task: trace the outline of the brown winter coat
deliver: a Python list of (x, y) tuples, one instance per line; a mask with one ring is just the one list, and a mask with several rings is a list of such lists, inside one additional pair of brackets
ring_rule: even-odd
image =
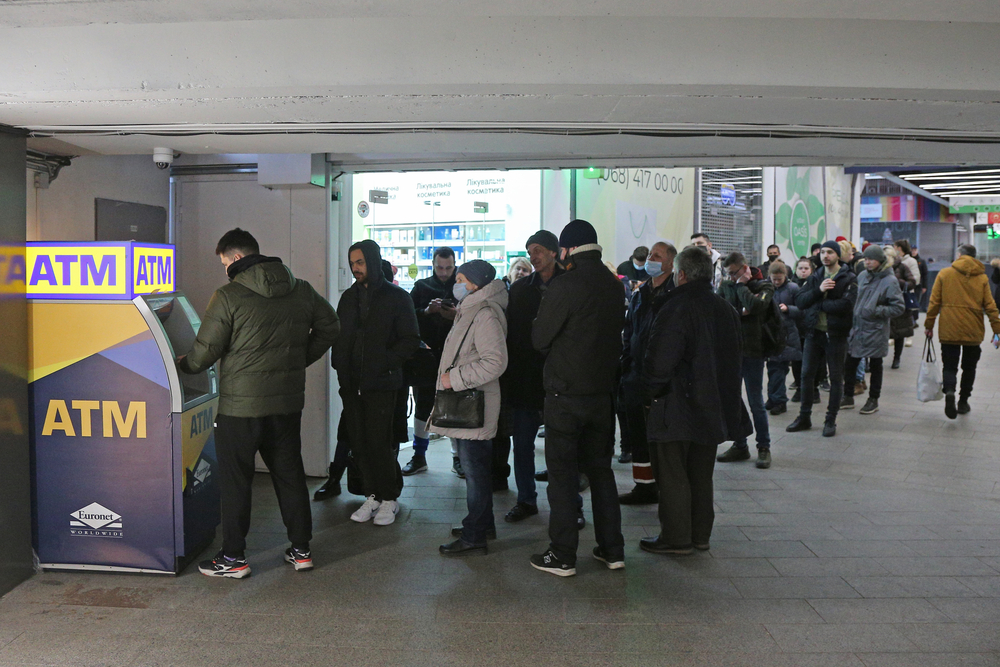
[(426, 425), (427, 431), (458, 439), (489, 440), (496, 436), (501, 400), (499, 379), (508, 364), (506, 340), (507, 324), (505, 314), (508, 298), (507, 288), (501, 280), (495, 280), (469, 295), (458, 305), (456, 318), (445, 340), (438, 375), (437, 390), (444, 389), (440, 377), (450, 368), (449, 377), (453, 390), (481, 389), (485, 395), (485, 420), (482, 429), (463, 429), (436, 427), (431, 424), (432, 414)]
[(950, 267), (943, 269), (937, 276), (932, 289), (925, 324), (926, 329), (932, 330), (940, 313), (940, 322), (938, 336), (941, 343), (959, 345), (979, 345), (984, 341), (985, 329), (982, 316), (985, 311), (995, 334), (1000, 334), (1000, 313), (992, 296), (983, 264), (972, 256), (962, 255)]

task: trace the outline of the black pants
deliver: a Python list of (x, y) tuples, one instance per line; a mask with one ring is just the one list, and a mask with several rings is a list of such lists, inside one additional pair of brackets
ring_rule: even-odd
[(894, 339), (893, 338), (894, 350), (894, 361), (899, 361), (905, 346), (905, 338), (899, 337)]
[(590, 481), (595, 534), (598, 544), (609, 557), (621, 557), (624, 553), (624, 541), (621, 531), (621, 518), (617, 487), (611, 465), (614, 448), (613, 438), (615, 414), (611, 393), (606, 395), (586, 396), (546, 395), (544, 413), (546, 433), (545, 456), (549, 478), (547, 492), (550, 508), (550, 548), (560, 560), (575, 566), (579, 535), (577, 520), (579, 509), (580, 472), (586, 474)]
[(658, 512), (661, 528), (660, 539), (670, 545), (677, 547), (687, 547), (693, 544), (708, 544), (714, 523), (713, 477), (717, 446), (709, 446), (687, 441), (650, 443), (650, 450), (653, 468), (659, 490), (659, 505)]
[(347, 420), (348, 437), (353, 455), (364, 479), (364, 496), (374, 495), (377, 500), (396, 500), (403, 487), (403, 479), (397, 459), (398, 443), (394, 436), (398, 399), (398, 391), (357, 393), (341, 390), (344, 408), (342, 418)]
[(807, 416), (811, 415), (815, 393), (815, 378), (824, 359), (829, 370), (829, 381), (831, 386), (829, 402), (826, 417), (826, 422), (835, 422), (844, 390), (844, 366), (847, 349), (847, 337), (831, 335), (820, 331), (815, 331), (806, 340), (803, 356), (803, 370), (800, 415)]
[[(868, 370), (871, 374), (871, 381), (869, 387), (869, 398), (878, 400), (880, 397), (883, 379), (883, 358), (879, 357), (872, 357), (868, 359)], [(844, 380), (844, 395), (853, 396), (856, 380), (858, 368), (862, 360), (848, 355), (845, 365)]]
[(271, 474), (271, 479), (278, 501), (283, 522), (292, 545), (307, 550), (312, 536), (312, 524), (309, 497), (301, 454), (301, 412), (256, 418), (241, 418), (221, 414), (217, 416), (215, 434), (220, 474), (223, 550), (228, 557), (242, 557), (245, 551), (251, 516), (252, 484), (255, 472), (255, 456), (258, 451)]
[(646, 433), (646, 419), (649, 411), (645, 404), (644, 397), (631, 392), (623, 392), (631, 447), (633, 478), (636, 484), (651, 484), (655, 482), (650, 462), (650, 451)]
[(981, 356), (981, 348), (977, 345), (958, 345), (941, 343), (941, 349), (943, 389), (946, 393), (955, 391), (957, 384), (958, 369), (960, 359), (962, 372), (960, 395), (960, 400), (968, 400), (971, 394), (975, 380), (977, 364)]
[(413, 387), (414, 403), (414, 417), (421, 422), (425, 422), (429, 417), (432, 410), (436, 391), (434, 387)]

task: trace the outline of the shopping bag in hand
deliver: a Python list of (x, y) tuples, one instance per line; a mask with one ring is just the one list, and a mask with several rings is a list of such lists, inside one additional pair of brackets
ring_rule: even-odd
[(944, 395), (942, 389), (942, 373), (938, 364), (932, 338), (925, 338), (925, 344), (917, 380), (917, 397), (920, 402), (927, 402), (941, 400)]

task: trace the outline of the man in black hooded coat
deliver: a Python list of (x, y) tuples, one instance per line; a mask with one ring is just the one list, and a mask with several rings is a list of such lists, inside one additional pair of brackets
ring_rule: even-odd
[(394, 436), (393, 415), (399, 392), (404, 389), (402, 365), (417, 349), (420, 339), (416, 316), (408, 293), (384, 278), (381, 268), (380, 248), (373, 240), (364, 240), (352, 245), (349, 250), (351, 269), (356, 281), (342, 296), (337, 309), (342, 325), (341, 335), (333, 349), (332, 364), (337, 371), (344, 408), (342, 418), (346, 419), (349, 440), (364, 480), (364, 495), (378, 502), (396, 501), (404, 485), (395, 452), (397, 440)]

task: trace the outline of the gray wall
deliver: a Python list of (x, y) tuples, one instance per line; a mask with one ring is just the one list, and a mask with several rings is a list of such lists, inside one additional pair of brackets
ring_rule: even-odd
[(20, 296), (8, 292), (8, 258), (12, 252), (24, 253), (26, 208), (25, 185), (25, 161), (26, 141), (24, 137), (6, 132), (0, 125), (0, 254), (4, 255), (4, 261), (0, 263), (0, 320), (3, 324), (3, 334), (0, 338), (0, 476), (0, 588), (1, 595), (32, 574), (28, 421), (27, 366), (28, 360), (26, 303), (22, 292)]

